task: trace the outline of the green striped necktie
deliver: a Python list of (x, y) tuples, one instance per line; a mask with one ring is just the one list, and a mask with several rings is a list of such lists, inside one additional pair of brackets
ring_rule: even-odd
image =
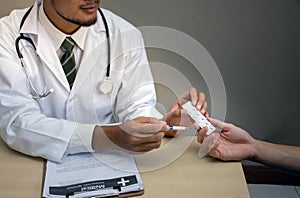
[(74, 54), (73, 50), (75, 45), (75, 41), (70, 37), (66, 37), (61, 46), (61, 48), (63, 52), (63, 54), (60, 60), (61, 63), (67, 79), (69, 83), (70, 87), (70, 89), (72, 88), (76, 75), (77, 72), (76, 69), (75, 65), (76, 66)]

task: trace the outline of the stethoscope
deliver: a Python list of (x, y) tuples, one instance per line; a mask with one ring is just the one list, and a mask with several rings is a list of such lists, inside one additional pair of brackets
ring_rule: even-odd
[[(23, 59), (24, 59), (23, 54), (22, 54), (20, 49), (19, 44), (21, 40), (24, 40), (30, 43), (36, 52), (36, 47), (31, 38), (27, 37), (22, 33), (20, 33), (20, 36), (16, 39), (15, 44), (16, 51), (20, 60), (22, 68), (25, 74), (30, 86), (34, 93), (29, 95), (34, 99), (38, 99), (46, 97), (50, 94), (54, 92), (53, 88), (48, 89), (46, 84), (45, 79), (43, 72), (41, 72), (42, 68), (39, 70), (43, 80), (44, 89), (40, 94), (37, 89), (34, 85), (30, 78), (30, 76), (26, 69), (26, 66)], [(107, 48), (107, 62), (108, 66), (107, 66), (105, 79), (100, 83), (99, 84), (99, 90), (104, 94), (108, 94), (112, 92), (113, 88), (113, 83), (110, 79), (110, 66), (111, 52), (110, 43), (109, 30), (107, 22), (105, 17), (101, 9), (99, 7), (98, 10), (103, 20), (106, 32)], [(20, 24), (20, 31), (29, 14), (32, 9), (32, 7), (30, 7), (23, 17)], [(43, 64), (38, 54), (36, 53), (37, 57), (38, 64), (41, 68)]]

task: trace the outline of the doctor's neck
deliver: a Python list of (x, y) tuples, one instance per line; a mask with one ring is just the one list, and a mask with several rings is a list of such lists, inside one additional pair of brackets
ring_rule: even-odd
[(97, 20), (97, 10), (100, 5), (100, 0), (92, 0), (88, 1), (84, 0), (82, 2), (76, 3), (78, 1), (67, 0), (63, 1), (59, 0), (43, 0), (43, 8), (46, 15), (55, 27), (66, 34), (72, 34), (78, 30), (82, 26), (89, 26), (95, 24)]

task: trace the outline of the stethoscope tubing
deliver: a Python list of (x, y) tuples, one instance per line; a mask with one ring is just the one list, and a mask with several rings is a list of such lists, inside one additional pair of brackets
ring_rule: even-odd
[[(19, 34), (21, 35), (17, 37), (15, 41), (15, 47), (16, 51), (21, 63), (22, 68), (29, 83), (31, 88), (35, 94), (36, 95), (30, 95), (32, 98), (37, 99), (45, 97), (54, 92), (54, 89), (49, 89), (47, 92), (47, 88), (44, 76), (42, 72), (41, 73), (41, 74), (43, 78), (44, 88), (44, 92), (41, 94), (39, 94), (33, 83), (30, 78), (30, 76), (26, 70), (26, 66), (23, 60), (24, 58), (19, 45), (21, 40), (24, 40), (30, 43), (33, 47), (36, 52), (36, 47), (34, 43), (31, 38), (27, 37), (22, 33)], [(105, 81), (108, 81), (112, 83), (112, 81), (108, 80), (110, 76), (110, 69), (111, 55), (110, 34), (107, 21), (104, 15), (104, 14), (100, 8), (98, 8), (98, 12), (99, 12), (102, 18), (105, 28), (106, 32), (107, 48), (107, 63), (106, 76)], [(26, 12), (23, 17), (20, 24), (20, 31), (26, 19), (31, 11), (33, 7), (32, 5)], [(38, 61), (39, 59), (40, 66), (42, 66), (42, 62), (37, 54)], [(105, 94), (112, 92), (110, 91), (108, 92), (102, 92)], [(110, 85), (113, 87), (113, 84)]]
[(111, 50), (110, 39), (110, 35), (108, 26), (107, 21), (101, 9), (99, 7), (98, 10), (102, 18), (105, 28), (106, 32), (107, 48), (107, 64), (106, 77), (107, 79), (110, 75), (110, 71), (111, 55)]

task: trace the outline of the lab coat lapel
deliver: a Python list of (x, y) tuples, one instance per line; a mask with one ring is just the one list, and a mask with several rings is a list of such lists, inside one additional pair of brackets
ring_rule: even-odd
[[(90, 77), (95, 75), (97, 76), (101, 73), (98, 73), (104, 70), (107, 66), (107, 46), (105, 36), (105, 32), (98, 32), (96, 36), (94, 35), (89, 35), (87, 36), (87, 40), (85, 44), (85, 49), (83, 53), (82, 60), (79, 66), (79, 70), (78, 70), (74, 84), (72, 88), (72, 91), (77, 91), (75, 90), (80, 89), (86, 78), (90, 78)], [(94, 32), (90, 32), (87, 34), (95, 34)], [(103, 36), (99, 35), (103, 33)], [(92, 85), (94, 85), (94, 82), (92, 82)]]
[(64, 72), (59, 59), (53, 46), (48, 43), (50, 39), (47, 33), (42, 27), (41, 29), (38, 37), (37, 46), (37, 52), (41, 59), (45, 64), (48, 68), (62, 85), (62, 86), (68, 90), (70, 90), (68, 82), (66, 77), (65, 76)]
[(41, 4), (41, 0), (39, 0), (35, 2), (35, 3), (22, 28), (21, 32), (26, 34), (26, 33), (34, 35), (37, 40), (34, 39), (36, 42), (37, 53), (40, 57), (42, 62), (45, 63), (43, 66), (46, 66), (53, 74), (62, 85), (62, 87), (67, 88), (65, 89), (70, 90), (69, 85), (66, 78), (62, 67), (58, 57), (55, 50), (53, 46), (48, 43), (50, 39), (47, 32), (41, 27), (39, 21), (37, 20), (38, 16), (38, 9)]

